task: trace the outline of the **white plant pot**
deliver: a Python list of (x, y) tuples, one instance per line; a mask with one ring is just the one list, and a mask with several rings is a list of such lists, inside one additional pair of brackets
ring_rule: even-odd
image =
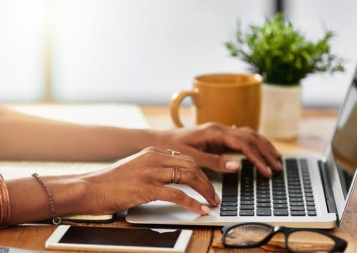
[(264, 136), (270, 138), (287, 140), (296, 138), (299, 131), (299, 123), (301, 116), (301, 97), (302, 89), (301, 85), (284, 86), (278, 85), (264, 84), (262, 87), (262, 106), (261, 110), (260, 133)]

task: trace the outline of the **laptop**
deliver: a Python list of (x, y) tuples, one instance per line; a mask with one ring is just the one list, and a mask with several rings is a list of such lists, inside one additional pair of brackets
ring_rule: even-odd
[[(336, 227), (339, 223), (346, 211), (346, 206), (349, 201), (350, 193), (356, 184), (357, 150), (357, 70), (353, 78), (339, 112), (334, 132), (331, 137), (323, 156), (315, 154), (284, 155), (281, 161), (284, 167), (283, 173), (276, 173), (272, 178), (268, 179), (261, 177), (252, 164), (243, 157), (237, 154), (228, 154), (242, 163), (242, 168), (237, 174), (223, 174), (210, 171), (205, 171), (213, 184), (217, 193), (221, 196), (222, 204), (217, 207), (211, 207), (210, 215), (199, 215), (169, 202), (157, 201), (129, 209), (126, 218), (129, 223), (144, 224), (187, 225), (210, 226), (222, 226), (233, 223), (246, 222), (260, 222), (291, 227), (305, 227), (326, 229)], [(173, 187), (181, 189), (189, 195), (203, 203), (208, 204), (203, 197), (186, 185), (177, 185), (171, 184), (166, 187)]]

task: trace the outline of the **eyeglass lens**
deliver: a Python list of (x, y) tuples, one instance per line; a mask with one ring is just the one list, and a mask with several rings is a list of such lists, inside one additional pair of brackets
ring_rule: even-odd
[[(287, 240), (287, 244), (291, 251), (298, 252), (328, 252), (334, 247), (335, 243), (331, 238), (322, 234), (313, 231), (304, 230), (300, 231), (297, 231), (289, 234), (289, 235), (286, 239), (283, 233), (277, 233), (271, 238), (267, 244), (275, 248), (285, 248), (285, 240)], [(272, 233), (272, 228), (266, 226), (262, 226), (258, 224), (247, 224), (234, 227), (226, 233), (225, 242), (228, 245), (238, 247), (253, 247), (257, 245)]]
[(255, 245), (257, 244), (263, 240), (271, 233), (271, 229), (269, 227), (256, 225), (247, 224), (245, 225), (236, 226), (226, 233), (225, 243), (229, 245), (242, 246), (250, 246)]

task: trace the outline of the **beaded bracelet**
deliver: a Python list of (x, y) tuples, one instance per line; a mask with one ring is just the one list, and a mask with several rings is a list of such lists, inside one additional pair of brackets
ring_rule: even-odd
[(10, 211), (9, 194), (5, 181), (0, 173), (0, 226), (1, 228), (9, 226), (10, 216)]
[(50, 208), (52, 215), (53, 219), (52, 220), (53, 224), (57, 225), (61, 223), (62, 221), (62, 219), (56, 215), (56, 210), (54, 202), (52, 193), (50, 188), (49, 187), (42, 179), (37, 173), (32, 174), (32, 175), (43, 187), (45, 189), (49, 200)]

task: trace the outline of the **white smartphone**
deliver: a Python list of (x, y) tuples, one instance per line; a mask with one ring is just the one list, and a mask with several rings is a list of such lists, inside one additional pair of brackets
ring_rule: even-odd
[(46, 249), (86, 250), (89, 251), (114, 251), (118, 252), (122, 251), (129, 252), (172, 252), (181, 253), (185, 252), (192, 236), (193, 231), (184, 229), (160, 229), (138, 228), (123, 228), (101, 227), (75, 226), (67, 225), (59, 225), (48, 239), (45, 244)]

